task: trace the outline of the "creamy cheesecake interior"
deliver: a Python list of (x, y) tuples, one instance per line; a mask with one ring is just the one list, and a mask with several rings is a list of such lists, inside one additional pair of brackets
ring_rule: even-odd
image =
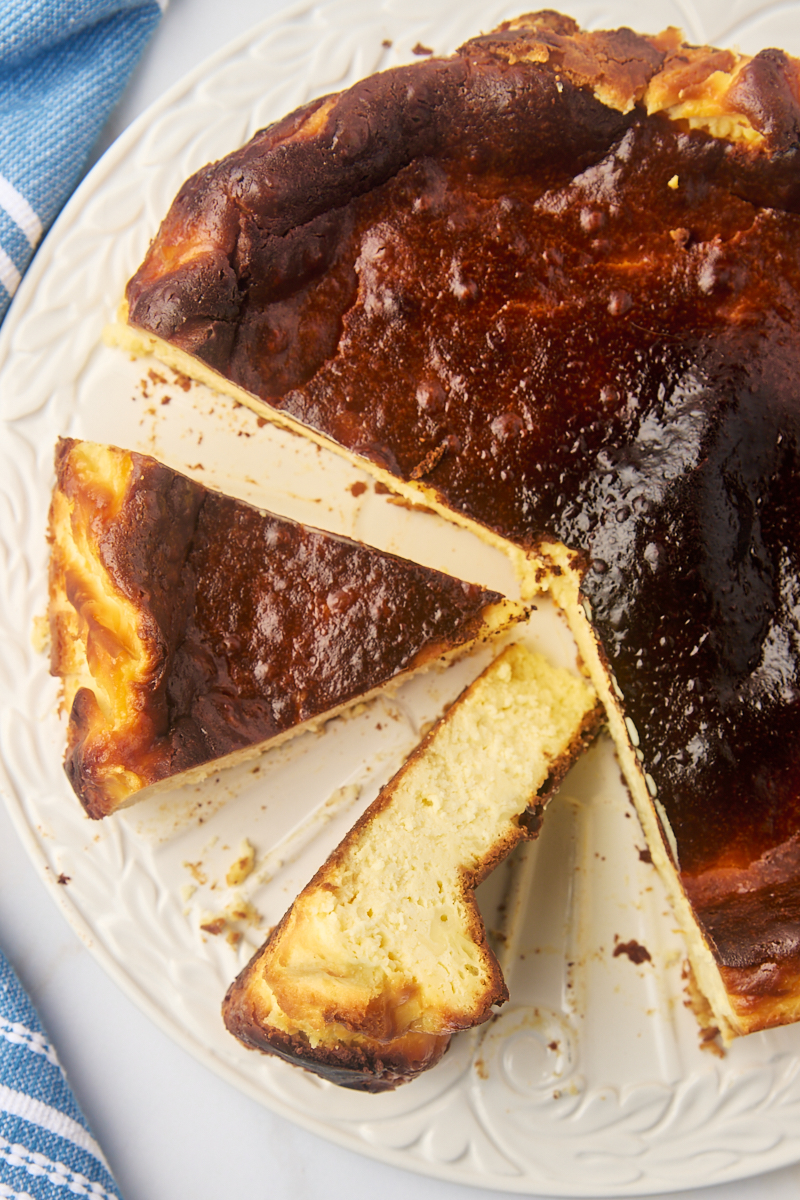
[(455, 703), (400, 770), (297, 899), (265, 945), (230, 990), (223, 1009), (228, 1027), (247, 1043), (302, 1064), (347, 1086), (379, 1091), (414, 1076), (440, 1058), (452, 1033), (485, 1021), (508, 995), (496, 959), (489, 947), (473, 894), (475, 887), (523, 837), (536, 835), (545, 803), (574, 759), (593, 738), (604, 716), (592, 688), (576, 675), (554, 667), (519, 644), (508, 647)]

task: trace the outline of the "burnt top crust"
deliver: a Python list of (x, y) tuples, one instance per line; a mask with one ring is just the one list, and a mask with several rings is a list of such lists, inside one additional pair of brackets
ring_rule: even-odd
[[(259, 133), (244, 148), (201, 170), (182, 187), (145, 261), (126, 289), (132, 323), (187, 349), (264, 398), (275, 399), (306, 381), (337, 347), (343, 314), (353, 305), (357, 284), (353, 258), (341, 246), (363, 214), (361, 200), (401, 178), (414, 163), (438, 164), (451, 190), (467, 194), (478, 185), (500, 194), (525, 181), (532, 200), (604, 158), (630, 128), (643, 122), (643, 101), (665, 108), (698, 92), (713, 73), (733, 69), (736, 57), (730, 52), (683, 46), (675, 29), (650, 38), (625, 29), (587, 34), (568, 18), (544, 11), (467, 42), (453, 58), (428, 60), (373, 76), (342, 93), (312, 102)], [(703, 136), (707, 157), (699, 166), (730, 191), (755, 203), (794, 210), (800, 205), (798, 69), (780, 50), (765, 50), (743, 66), (724, 95), (724, 111), (751, 124), (759, 149)], [(395, 197), (389, 194), (381, 207), (386, 213)]]
[[(293, 114), (186, 182), (128, 292), (130, 322), (187, 350), (265, 402), (406, 480), (422, 479), (447, 506), (528, 551), (556, 539), (578, 552), (584, 601), (637, 736), (644, 769), (675, 840), (669, 845), (697, 911), (720, 962), (742, 963), (748, 939), (721, 917), (721, 896), (757, 891), (768, 910), (771, 886), (757, 882), (758, 869), (800, 832), (800, 472), (800, 75), (797, 62), (775, 49), (744, 60), (731, 52), (683, 45), (674, 30), (650, 38), (624, 30), (591, 34), (550, 12), (520, 18), (468, 43), (455, 55), (384, 73)], [(784, 896), (776, 919), (785, 931), (791, 901)], [(793, 956), (796, 937), (775, 941)]]
[[(52, 523), (51, 606), (53, 673), (66, 678), (72, 668), (76, 629), (85, 642), (85, 665), (78, 664), (79, 686), (72, 703), (65, 770), (91, 817), (103, 816), (117, 804), (110, 792), (122, 773), (135, 790), (274, 737), (341, 706), (484, 632), (485, 607), (502, 599), (495, 593), (340, 537), (297, 524), (211, 490), (144, 455), (101, 448), (112, 471), (94, 471), (88, 444), (63, 439), (58, 446)], [(120, 633), (125, 612), (131, 614), (125, 634)], [(73, 551), (75, 543), (87, 552), (80, 559)]]

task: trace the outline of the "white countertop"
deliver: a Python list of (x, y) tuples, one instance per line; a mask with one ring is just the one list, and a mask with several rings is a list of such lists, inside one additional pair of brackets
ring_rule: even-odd
[[(29, 991), (64, 1064), (78, 1098), (108, 1158), (126, 1200), (223, 1200), (235, 1196), (299, 1200), (307, 1197), (343, 1200), (379, 1195), (386, 1200), (404, 1199), (412, 1188), (417, 1200), (475, 1200), (497, 1194), (416, 1176), (344, 1150), (296, 1127), (230, 1087), (169, 1040), (109, 979), (60, 914), (22, 848), (4, 808), (0, 804), (0, 943)], [(103, 148), (174, 81), (226, 42), (281, 7), (279, 0), (173, 0), (104, 136)], [(793, 1200), (800, 1194), (800, 1164), (762, 1177), (680, 1195), (690, 1200)]]

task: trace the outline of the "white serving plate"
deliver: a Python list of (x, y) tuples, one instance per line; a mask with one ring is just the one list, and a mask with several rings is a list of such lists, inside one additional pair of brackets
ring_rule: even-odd
[[(83, 816), (61, 772), (64, 728), (57, 711), (57, 689), (30, 635), (46, 604), (46, 523), (55, 439), (61, 434), (91, 437), (150, 452), (205, 482), (287, 515), (344, 533), (514, 594), (507, 562), (466, 533), (367, 490), (355, 498), (350, 488), (368, 477), (303, 440), (267, 427), (198, 385), (185, 393), (161, 367), (162, 383), (148, 378), (148, 367), (102, 345), (101, 334), (173, 195), (187, 174), (294, 106), (379, 68), (410, 60), (417, 41), (443, 52), (519, 10), (517, 3), (385, 4), (342, 0), (294, 7), (235, 43), (173, 90), (130, 128), (85, 181), (38, 254), (0, 334), (0, 772), (9, 810), (30, 853), (75, 927), (111, 975), (168, 1034), (241, 1090), (319, 1134), (373, 1157), (444, 1179), (523, 1194), (616, 1196), (663, 1192), (740, 1178), (800, 1159), (800, 1027), (751, 1036), (719, 1058), (700, 1050), (697, 1027), (684, 1005), (682, 945), (655, 872), (638, 854), (644, 843), (607, 741), (599, 743), (570, 774), (537, 842), (484, 884), (480, 899), (511, 990), (511, 1001), (488, 1027), (458, 1037), (438, 1068), (391, 1095), (369, 1096), (341, 1091), (283, 1063), (245, 1051), (223, 1030), (218, 1008), (226, 987), (299, 889), (416, 742), (420, 730), (485, 665), (486, 653), (405, 686), (394, 696), (271, 753), (259, 763), (94, 825)], [(738, 42), (746, 50), (777, 43), (800, 54), (800, 5), (746, 3), (651, 4), (647, 27), (681, 23), (694, 41)], [(258, 912), (236, 946), (199, 928), (234, 899), (224, 877), (245, 836), (258, 850), (258, 869), (240, 890)], [(564, 664), (574, 664), (574, 648), (560, 617), (543, 605), (521, 636)], [(587, 25), (643, 24), (641, 6), (614, 0), (607, 5), (571, 4), (572, 13)], [(636, 940), (652, 959), (638, 965), (614, 947)]]

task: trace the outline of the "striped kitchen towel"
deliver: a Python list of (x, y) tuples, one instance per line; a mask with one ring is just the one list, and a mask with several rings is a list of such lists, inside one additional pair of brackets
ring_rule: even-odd
[(159, 0), (0, 0), (0, 323), (41, 238), (76, 185), (97, 137), (124, 86), (162, 12)]
[(5, 1200), (65, 1200), (71, 1196), (95, 1197), (99, 1200), (120, 1200), (120, 1192), (77, 1104), (52, 1047), (21, 984), (0, 951), (0, 1199)]

